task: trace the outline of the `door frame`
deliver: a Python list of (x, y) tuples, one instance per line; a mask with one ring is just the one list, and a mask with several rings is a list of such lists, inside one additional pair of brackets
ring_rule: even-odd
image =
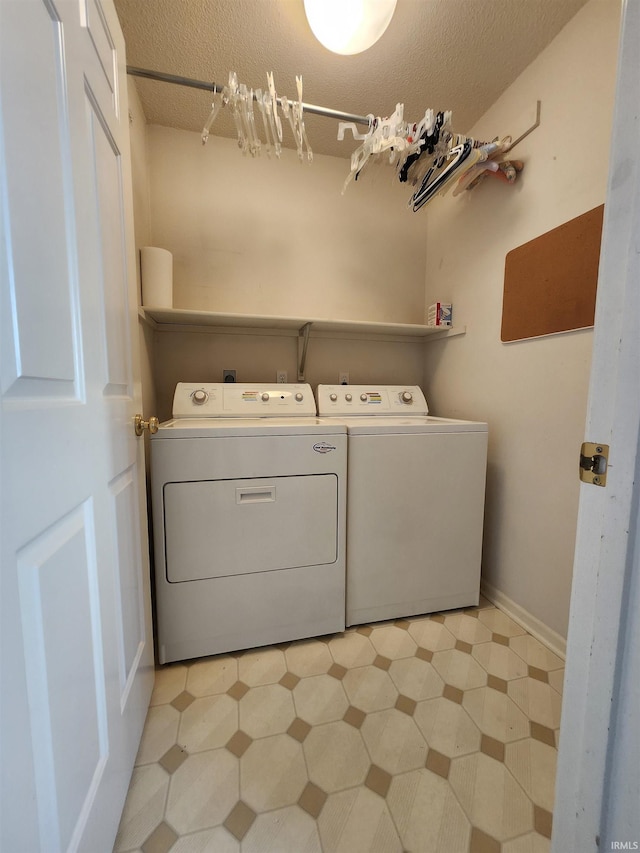
[(640, 360), (640, 169), (640, 65), (636, 59), (640, 42), (640, 3), (623, 1), (623, 7), (609, 174), (605, 211), (585, 440), (610, 445), (607, 486), (581, 485), (567, 650), (567, 662), (558, 761), (552, 852), (610, 850), (614, 841), (640, 844), (638, 805), (639, 770), (637, 761), (640, 708), (637, 673), (640, 669), (640, 575), (637, 544), (640, 533), (640, 465), (638, 451), (640, 436), (640, 398), (638, 379)]

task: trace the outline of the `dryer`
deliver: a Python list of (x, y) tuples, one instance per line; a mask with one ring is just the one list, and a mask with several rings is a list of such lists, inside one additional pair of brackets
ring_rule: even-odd
[(425, 396), (418, 386), (320, 385), (317, 390), (318, 414), (348, 427), (347, 573), (346, 624), (350, 625), (477, 605), (479, 596), (488, 433), (487, 423), (430, 417)]
[(153, 511), (158, 659), (162, 663), (341, 631), (345, 628), (345, 534), (347, 437), (345, 425), (318, 419), (312, 389), (307, 385), (265, 384), (179, 383), (174, 392), (173, 419), (162, 424), (151, 440), (152, 507)]

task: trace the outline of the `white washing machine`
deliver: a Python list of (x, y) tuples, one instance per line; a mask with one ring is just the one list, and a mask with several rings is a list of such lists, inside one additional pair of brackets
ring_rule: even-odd
[(346, 625), (350, 625), (476, 605), (479, 597), (488, 431), (485, 423), (430, 417), (425, 397), (418, 386), (320, 385), (317, 390), (318, 414), (348, 427), (347, 571)]
[(151, 440), (152, 505), (153, 509), (158, 657), (162, 663), (341, 631), (345, 628), (345, 532), (347, 439), (345, 425), (318, 419), (310, 385), (202, 384), (179, 383), (174, 394), (173, 419), (162, 424)]

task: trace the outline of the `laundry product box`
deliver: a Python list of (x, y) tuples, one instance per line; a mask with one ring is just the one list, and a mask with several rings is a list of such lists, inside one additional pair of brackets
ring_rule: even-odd
[(452, 323), (452, 303), (447, 303), (437, 302), (429, 306), (427, 314), (427, 325), (432, 326), (451, 327)]

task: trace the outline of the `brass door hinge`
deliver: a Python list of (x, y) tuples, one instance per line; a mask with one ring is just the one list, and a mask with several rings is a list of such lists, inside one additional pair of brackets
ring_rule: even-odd
[(599, 486), (606, 486), (609, 451), (609, 446), (605, 444), (599, 444), (588, 442), (582, 444), (580, 456), (580, 479), (584, 482)]

